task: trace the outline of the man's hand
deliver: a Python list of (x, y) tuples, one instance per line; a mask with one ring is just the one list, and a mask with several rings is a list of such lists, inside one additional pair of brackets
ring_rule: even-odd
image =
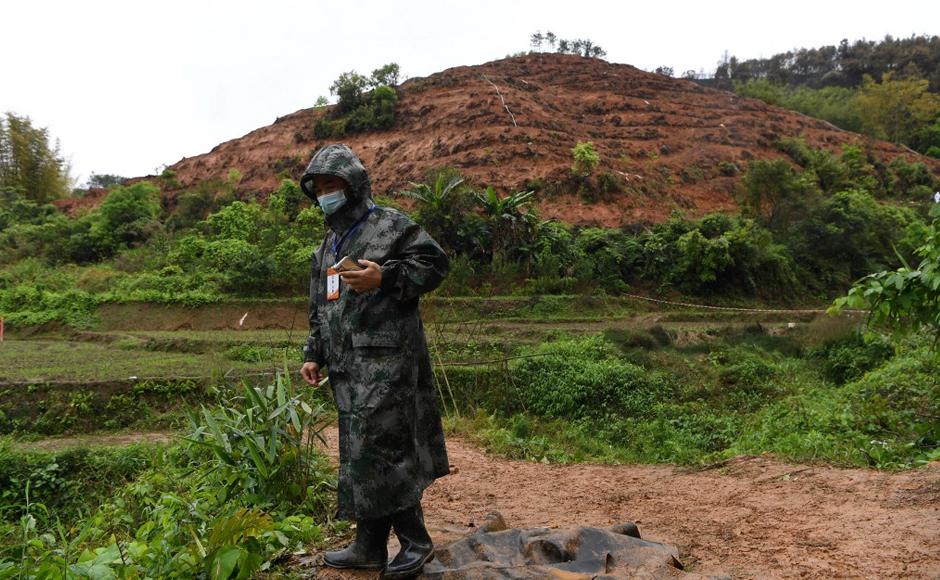
[(318, 364), (314, 362), (305, 362), (300, 370), (300, 374), (305, 381), (314, 386), (317, 386), (321, 378), (320, 373), (320, 368)]
[(380, 287), (382, 274), (378, 263), (363, 259), (359, 259), (358, 263), (366, 267), (362, 270), (356, 271), (344, 271), (339, 273), (342, 280), (346, 283), (354, 290), (358, 292), (362, 292), (374, 289)]

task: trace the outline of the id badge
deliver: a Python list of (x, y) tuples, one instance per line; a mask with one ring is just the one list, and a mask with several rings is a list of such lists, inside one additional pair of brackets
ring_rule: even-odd
[(340, 296), (340, 291), (339, 287), (340, 283), (340, 277), (334, 268), (330, 267), (327, 270), (326, 297), (327, 300), (337, 300)]

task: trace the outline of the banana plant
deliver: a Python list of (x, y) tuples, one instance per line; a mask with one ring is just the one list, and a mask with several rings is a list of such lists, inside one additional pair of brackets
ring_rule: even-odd
[(487, 186), (483, 193), (474, 192), (474, 198), (483, 211), (487, 218), (492, 256), (502, 249), (507, 250), (516, 246), (525, 239), (537, 222), (537, 217), (535, 212), (522, 210), (530, 201), (535, 192), (531, 191), (514, 192), (504, 197), (500, 197), (492, 186)]
[(411, 189), (402, 191), (399, 194), (409, 197), (418, 201), (425, 205), (430, 210), (436, 213), (444, 210), (448, 196), (454, 192), (465, 180), (458, 176), (448, 176), (445, 172), (440, 172), (432, 184), (409, 182)]

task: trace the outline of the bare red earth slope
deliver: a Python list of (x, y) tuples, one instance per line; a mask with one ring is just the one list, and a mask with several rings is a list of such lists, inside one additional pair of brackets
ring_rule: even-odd
[[(545, 184), (566, 178), (572, 161), (571, 148), (579, 141), (593, 141), (602, 158), (597, 173), (608, 172), (622, 179), (626, 190), (602, 202), (588, 203), (573, 195), (540, 196), (541, 216), (556, 217), (571, 223), (613, 226), (625, 223), (662, 221), (676, 208), (692, 218), (711, 211), (736, 208), (732, 192), (741, 175), (728, 175), (731, 162), (743, 171), (749, 159), (782, 157), (772, 144), (779, 138), (803, 136), (810, 146), (838, 151), (844, 143), (859, 143), (885, 162), (899, 155), (925, 162), (935, 174), (940, 174), (940, 163), (899, 146), (838, 129), (826, 122), (728, 92), (703, 87), (693, 82), (642, 71), (632, 66), (576, 56), (545, 53), (503, 59), (475, 66), (454, 67), (427, 77), (409, 79), (397, 87), (399, 101), (395, 125), (389, 130), (348, 135), (340, 139), (360, 155), (370, 172), (376, 194), (389, 194), (421, 176), (426, 168), (449, 165), (457, 168), (476, 185), (494, 185), (501, 193), (524, 188), (528, 179), (539, 179)], [(241, 171), (240, 191), (263, 196), (277, 187), (280, 170), (298, 177), (314, 151), (330, 141), (313, 139), (313, 124), (328, 108), (298, 110), (240, 138), (222, 143), (206, 154), (185, 158), (170, 167), (184, 189), (205, 179), (223, 179), (232, 168)]]

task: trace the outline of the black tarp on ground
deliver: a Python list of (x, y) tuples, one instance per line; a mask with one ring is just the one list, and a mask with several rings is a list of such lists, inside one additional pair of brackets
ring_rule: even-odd
[(508, 529), (501, 516), (492, 513), (486, 523), (470, 535), (435, 550), (435, 557), (424, 566), (421, 578), (447, 580), (556, 578), (561, 579), (650, 578), (687, 578), (699, 576), (682, 573), (676, 547), (641, 539), (637, 527), (630, 523), (603, 528), (577, 527), (558, 529), (544, 528)]

